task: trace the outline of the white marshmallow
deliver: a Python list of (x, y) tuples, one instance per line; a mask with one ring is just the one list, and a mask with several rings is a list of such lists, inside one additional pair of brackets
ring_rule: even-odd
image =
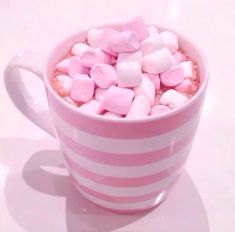
[(101, 42), (103, 31), (102, 29), (97, 29), (93, 28), (95, 29), (90, 29), (87, 34), (87, 41), (90, 46), (94, 48), (99, 48), (101, 44)]
[(155, 100), (155, 88), (154, 84), (148, 77), (144, 76), (143, 75), (142, 80), (141, 84), (138, 87), (134, 88), (134, 92), (136, 96), (141, 95), (142, 95), (146, 96), (149, 100), (150, 104), (153, 105)]
[(182, 53), (182, 52), (178, 51), (173, 54), (175, 61), (175, 63), (176, 65), (182, 62), (187, 60), (186, 56)]
[(136, 118), (141, 118), (148, 115), (151, 109), (149, 100), (146, 96), (140, 95), (138, 96), (136, 96), (132, 103), (132, 104), (129, 111), (126, 116), (126, 118), (133, 118), (138, 119)]
[(111, 112), (107, 112), (102, 115), (109, 118), (121, 118), (121, 115), (117, 113)]
[(56, 66), (56, 70), (64, 73), (68, 73), (69, 72), (70, 60), (71, 59), (67, 58), (59, 62)]
[(157, 50), (164, 48), (164, 44), (162, 40), (159, 36), (152, 36), (148, 37), (144, 40), (141, 42), (140, 49), (143, 55), (144, 56)]
[(142, 55), (141, 51), (137, 51), (137, 52), (119, 53), (117, 60), (117, 63), (124, 62), (132, 62), (130, 61), (138, 62), (141, 67), (142, 63)]
[(187, 78), (193, 78), (194, 74), (193, 76), (193, 65), (192, 61), (184, 61), (180, 63), (179, 66), (183, 69), (184, 73), (184, 77)]
[(180, 106), (184, 104), (186, 101), (187, 103), (188, 98), (184, 95), (176, 91), (176, 90), (171, 89), (163, 93), (160, 99), (160, 104), (165, 105), (171, 108), (175, 108)]
[(72, 82), (71, 78), (67, 75), (57, 75), (53, 80), (53, 85), (55, 89), (60, 96), (65, 96), (69, 95), (69, 94), (71, 90)]
[(154, 74), (158, 74), (165, 71), (171, 67), (174, 63), (174, 59), (171, 53), (168, 48), (163, 48), (145, 56), (144, 55), (142, 66), (143, 71), (148, 72)]
[(148, 29), (149, 35), (150, 37), (155, 36), (157, 36), (159, 33), (158, 29), (154, 26), (148, 26), (147, 31)]
[(159, 35), (163, 42), (166, 47), (173, 53), (177, 51), (179, 47), (178, 43), (178, 39), (176, 35), (173, 33), (169, 31), (164, 31), (159, 34)]
[(142, 73), (140, 65), (136, 62), (120, 62), (122, 63), (117, 63), (116, 70), (117, 68), (117, 78), (118, 86), (121, 87), (135, 87), (139, 85), (141, 83), (142, 79)]
[(87, 51), (91, 49), (92, 48), (88, 45), (83, 43), (77, 43), (75, 44), (74, 44), (71, 51), (72, 53), (73, 54), (79, 57), (81, 57), (85, 51)]
[(101, 102), (103, 99), (104, 97), (105, 92), (106, 94), (107, 89), (99, 88), (98, 87), (95, 91), (95, 99)]

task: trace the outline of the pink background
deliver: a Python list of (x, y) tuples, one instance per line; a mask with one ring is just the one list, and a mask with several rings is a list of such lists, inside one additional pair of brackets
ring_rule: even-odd
[[(182, 0), (151, 1), (135, 0), (102, 0), (98, 1), (52, 0), (45, 1), (33, 0), (1, 0), (0, 5), (0, 68), (2, 73), (9, 59), (17, 53), (26, 50), (30, 50), (46, 54), (53, 45), (72, 32), (88, 27), (100, 24), (124, 21), (136, 15), (142, 15), (148, 23), (163, 25), (174, 29), (186, 35), (203, 49), (209, 61), (211, 76), (206, 100), (199, 128), (192, 151), (186, 166), (186, 171), (177, 184), (169, 198), (157, 208), (143, 214), (128, 216), (121, 216), (110, 213), (95, 206), (86, 200), (74, 189), (62, 164), (62, 158), (58, 148), (58, 143), (22, 116), (16, 109), (8, 98), (3, 85), (2, 77), (0, 83), (0, 215), (0, 232), (10, 232), (69, 231), (94, 232), (116, 231), (120, 232), (133, 231), (143, 231), (180, 232), (184, 231), (197, 232), (212, 232), (228, 232), (234, 230), (235, 194), (234, 180), (235, 174), (234, 162), (235, 110), (228, 107), (229, 103), (233, 104), (234, 94), (234, 67), (235, 33), (232, 27), (235, 23), (234, 2), (230, 0), (223, 1), (201, 0), (194, 1)], [(30, 86), (41, 97), (43, 88), (37, 82), (26, 79)], [(40, 97), (40, 101), (45, 102), (45, 98)]]

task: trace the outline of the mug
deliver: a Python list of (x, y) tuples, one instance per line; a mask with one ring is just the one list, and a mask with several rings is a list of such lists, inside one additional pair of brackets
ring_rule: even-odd
[[(55, 64), (64, 57), (74, 43), (86, 41), (87, 30), (71, 36), (60, 43), (54, 48), (46, 59), (34, 53), (26, 53), (16, 56), (8, 65), (5, 71), (5, 85), (11, 99), (18, 109), (29, 119), (51, 135), (57, 138), (60, 144), (66, 166), (73, 182), (78, 191), (88, 199), (99, 206), (118, 213), (134, 213), (149, 209), (158, 205), (163, 202), (184, 169), (184, 165), (190, 151), (199, 120), (208, 81), (208, 73), (207, 66), (202, 54), (196, 46), (182, 36), (177, 33), (179, 40), (179, 45), (185, 52), (198, 66), (198, 72), (200, 80), (200, 87), (196, 94), (184, 105), (163, 115), (151, 116), (140, 119), (107, 118), (97, 115), (89, 115), (79, 111), (73, 106), (63, 100), (53, 89), (49, 80), (53, 75)], [(27, 70), (35, 74), (44, 82), (48, 100), (49, 110), (45, 110), (28, 95), (25, 87), (21, 80), (20, 69)], [(120, 30), (121, 24), (105, 26)]]

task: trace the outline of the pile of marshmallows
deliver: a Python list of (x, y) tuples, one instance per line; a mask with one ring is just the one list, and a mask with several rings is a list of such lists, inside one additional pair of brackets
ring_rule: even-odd
[(150, 115), (162, 114), (182, 105), (197, 91), (197, 79), (195, 67), (192, 61), (181, 52), (179, 50), (178, 40), (176, 35), (169, 31), (158, 32), (157, 28), (151, 26), (147, 26), (141, 17), (136, 17), (123, 25), (122, 31), (118, 31), (110, 28), (96, 29), (90, 29), (87, 34), (86, 42), (74, 44), (69, 55), (57, 64), (55, 74), (51, 81), (53, 87), (60, 96), (80, 110), (89, 114), (98, 114), (114, 118), (141, 118)]

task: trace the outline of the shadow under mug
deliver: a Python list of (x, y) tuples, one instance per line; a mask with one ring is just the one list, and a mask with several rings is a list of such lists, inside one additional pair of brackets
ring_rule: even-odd
[[(60, 143), (66, 166), (77, 189), (88, 199), (97, 205), (119, 213), (134, 213), (152, 208), (160, 204), (165, 198), (181, 173), (190, 150), (199, 120), (208, 81), (208, 72), (206, 63), (201, 52), (188, 40), (177, 33), (179, 40), (179, 45), (191, 59), (195, 61), (198, 66), (198, 70), (200, 81), (200, 86), (197, 92), (185, 105), (166, 114), (157, 116), (151, 116), (141, 119), (111, 119), (96, 115), (90, 115), (80, 112), (73, 106), (65, 102), (56, 93), (50, 85), (49, 78), (53, 76), (55, 64), (62, 59), (75, 42), (85, 42), (87, 31), (83, 31), (69, 37), (56, 46), (45, 61), (40, 55), (28, 52), (17, 56), (9, 63), (5, 71), (5, 85), (11, 99), (18, 109), (29, 119), (51, 135), (57, 138)], [(32, 98), (27, 95), (27, 91), (21, 80), (20, 69), (28, 70), (44, 81), (50, 112), (41, 106)], [(106, 25), (120, 31), (121, 24), (116, 25)]]

